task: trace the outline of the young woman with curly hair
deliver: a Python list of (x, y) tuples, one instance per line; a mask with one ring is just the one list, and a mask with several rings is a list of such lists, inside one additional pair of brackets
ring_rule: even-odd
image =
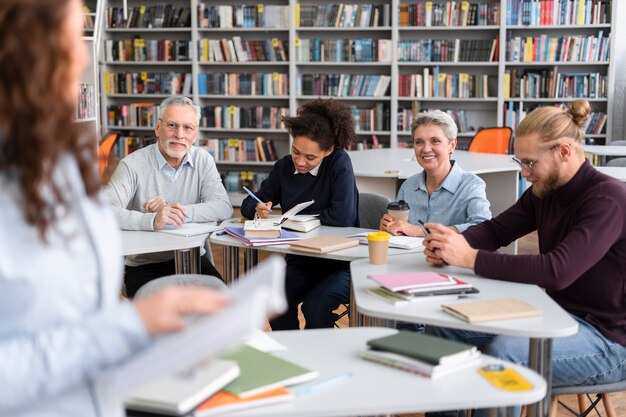
[[(258, 203), (249, 196), (243, 201), (241, 209), (243, 217), (252, 218), (257, 213), (264, 218), (269, 217), (269, 208), (279, 203), (282, 210), (287, 211), (297, 204), (314, 199), (315, 203), (303, 210), (301, 214), (318, 214), (322, 225), (349, 227), (358, 226), (358, 194), (351, 161), (345, 149), (356, 140), (352, 116), (346, 106), (334, 100), (318, 100), (302, 105), (296, 117), (286, 117), (284, 122), (293, 139), (291, 153), (278, 161), (256, 194), (266, 205)], [(318, 328), (333, 327), (336, 317), (333, 311), (341, 304), (349, 301), (349, 265), (345, 262), (300, 256), (286, 255), (287, 271), (286, 290), (289, 306), (287, 313), (271, 321), (272, 330), (299, 329), (298, 306), (302, 301), (302, 311), (306, 321), (306, 328)]]

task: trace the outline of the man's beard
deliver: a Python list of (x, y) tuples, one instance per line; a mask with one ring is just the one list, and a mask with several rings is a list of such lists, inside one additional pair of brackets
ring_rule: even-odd
[(532, 191), (535, 196), (542, 199), (548, 197), (556, 191), (558, 187), (559, 174), (555, 171), (551, 172), (547, 177), (539, 182), (533, 183), (532, 187)]

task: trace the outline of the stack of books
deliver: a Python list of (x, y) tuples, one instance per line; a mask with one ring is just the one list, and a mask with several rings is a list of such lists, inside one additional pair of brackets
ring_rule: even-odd
[(284, 230), (280, 230), (280, 234), (279, 237), (272, 238), (266, 237), (254, 237), (246, 236), (244, 228), (240, 227), (225, 227), (225, 232), (231, 236), (243, 242), (249, 246), (262, 246), (282, 244), (301, 239), (300, 236), (295, 233)]
[(370, 292), (396, 305), (420, 301), (438, 301), (455, 299), (479, 292), (472, 284), (462, 281), (457, 278), (446, 275), (433, 272), (405, 272), (385, 274), (371, 275), (367, 276), (381, 286), (370, 290)]
[(426, 377), (435, 378), (452, 373), (460, 369), (477, 365), (480, 361), (480, 352), (473, 346), (449, 340), (408, 331), (401, 331), (396, 334), (367, 341), (368, 348), (362, 352), (361, 356), (365, 359), (394, 367)]

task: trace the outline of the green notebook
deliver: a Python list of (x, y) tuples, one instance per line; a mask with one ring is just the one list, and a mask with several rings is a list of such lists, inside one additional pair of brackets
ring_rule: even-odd
[(475, 358), (478, 353), (476, 347), (462, 343), (427, 335), (417, 333), (410, 331), (401, 331), (393, 335), (371, 340), (367, 342), (371, 349), (385, 351), (407, 356), (434, 365), (451, 365), (464, 362), (471, 359)]
[(221, 358), (236, 361), (240, 369), (240, 376), (235, 380), (223, 388), (223, 390), (240, 397), (245, 398), (279, 387), (305, 382), (313, 379), (318, 376), (318, 372), (303, 367), (268, 353), (253, 348), (247, 345), (242, 345), (226, 355), (222, 355)]

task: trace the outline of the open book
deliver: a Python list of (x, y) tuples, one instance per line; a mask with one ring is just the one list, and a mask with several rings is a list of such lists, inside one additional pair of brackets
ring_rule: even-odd
[(230, 293), (232, 300), (228, 306), (214, 315), (198, 317), (189, 320), (186, 328), (179, 332), (159, 336), (147, 347), (114, 367), (106, 368), (94, 377), (94, 384), (103, 397), (124, 397), (134, 389), (163, 375), (170, 375), (198, 364), (208, 358), (220, 353), (237, 343), (255, 328), (264, 328), (268, 314), (277, 314), (285, 311), (287, 305), (284, 293), (285, 262), (280, 256), (274, 256), (259, 265), (240, 279), (239, 284), (231, 288)]
[[(390, 236), (389, 247), (404, 249), (418, 249), (422, 247), (423, 238), (404, 236)], [(361, 232), (354, 235), (348, 236), (349, 237), (358, 239), (361, 244), (368, 244), (367, 235), (373, 231), (367, 231), (365, 232)]]
[(159, 232), (177, 235), (185, 237), (196, 236), (196, 235), (207, 234), (213, 232), (218, 231), (223, 229), (223, 227), (208, 223), (184, 223), (179, 227), (175, 227), (170, 225), (166, 225), (163, 229), (157, 230)]

